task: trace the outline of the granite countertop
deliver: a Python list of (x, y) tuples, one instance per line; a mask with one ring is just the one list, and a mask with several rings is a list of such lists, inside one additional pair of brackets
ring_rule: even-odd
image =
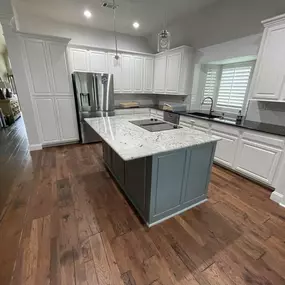
[(120, 116), (91, 118), (84, 119), (102, 138), (122, 159), (125, 161), (153, 155), (160, 153), (181, 149), (201, 144), (218, 141), (219, 138), (190, 128), (184, 127), (177, 129), (155, 132), (150, 132), (129, 122), (130, 121), (148, 119), (152, 117), (148, 115), (124, 115)]

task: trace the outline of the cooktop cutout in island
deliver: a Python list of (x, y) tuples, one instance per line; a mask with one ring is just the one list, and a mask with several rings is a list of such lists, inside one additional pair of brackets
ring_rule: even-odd
[(129, 122), (144, 129), (148, 131), (153, 132), (163, 131), (177, 129), (181, 128), (181, 127), (175, 124), (170, 123), (154, 118), (149, 118), (151, 119), (147, 119), (131, 121)]

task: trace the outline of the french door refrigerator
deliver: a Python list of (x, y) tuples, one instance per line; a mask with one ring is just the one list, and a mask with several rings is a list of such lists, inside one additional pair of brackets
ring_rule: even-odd
[(114, 116), (114, 95), (113, 78), (113, 74), (97, 73), (75, 72), (72, 75), (72, 79), (75, 98), (76, 107), (80, 139), (83, 144), (86, 143), (97, 142), (101, 141), (100, 136), (85, 122), (84, 118), (89, 118), (105, 116)]

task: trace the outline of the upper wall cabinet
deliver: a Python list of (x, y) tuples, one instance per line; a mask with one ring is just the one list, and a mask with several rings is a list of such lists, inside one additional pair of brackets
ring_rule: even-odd
[(114, 91), (117, 92), (121, 92), (122, 90), (122, 57), (120, 54), (118, 60), (115, 59), (115, 54), (111, 53), (108, 54), (109, 73), (110, 73), (114, 75)]
[(145, 57), (144, 60), (144, 72), (143, 87), (143, 91), (146, 93), (152, 93), (153, 91), (154, 70), (154, 58), (152, 57)]
[(141, 56), (134, 56), (133, 59), (133, 65), (134, 69), (133, 76), (133, 89), (135, 93), (142, 93), (144, 89), (143, 83), (144, 69), (144, 58)]
[(88, 72), (89, 70), (89, 54), (87, 50), (74, 48), (70, 48), (70, 55), (72, 63), (72, 70), (75, 71)]
[(24, 39), (24, 42), (26, 54), (27, 67), (29, 71), (28, 75), (33, 95), (47, 95), (51, 94), (51, 84), (50, 84), (47, 61), (47, 55), (44, 41), (36, 39)]
[(285, 45), (285, 16), (281, 17), (280, 16), (263, 22), (265, 28), (259, 52), (250, 92), (250, 96), (254, 99), (285, 100), (285, 87), (284, 83), (285, 77), (285, 51), (284, 53)]
[(90, 62), (90, 70), (91, 72), (108, 73), (108, 60), (107, 53), (99, 51), (91, 51), (89, 52)]
[(155, 61), (154, 81), (154, 92), (157, 93), (165, 93), (165, 76), (167, 61), (167, 56), (163, 54), (164, 55), (160, 55), (156, 56)]
[(158, 54), (155, 59), (154, 86), (154, 92), (160, 94), (183, 95), (189, 95), (192, 85), (192, 76), (194, 67), (193, 62), (193, 50), (189, 47), (184, 46), (182, 47), (176, 48), (168, 51), (164, 53)]
[(133, 56), (125, 54), (123, 54), (122, 57), (122, 91), (128, 93), (132, 93), (133, 91), (133, 77)]
[(70, 81), (70, 77), (68, 68), (66, 50), (66, 45), (61, 44), (57, 43), (47, 43), (47, 45), (49, 52), (50, 57), (51, 69), (53, 84), (53, 93), (57, 95), (68, 95), (72, 94)]

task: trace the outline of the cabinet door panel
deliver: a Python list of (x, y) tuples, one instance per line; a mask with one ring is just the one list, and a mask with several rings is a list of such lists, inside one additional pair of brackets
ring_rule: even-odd
[(114, 91), (117, 92), (121, 92), (122, 90), (122, 60), (121, 55), (118, 56), (120, 56), (119, 60), (115, 60), (114, 56), (116, 55), (114, 54), (108, 54), (109, 68), (109, 73), (113, 74), (114, 76)]
[(59, 141), (58, 122), (57, 124), (56, 114), (54, 106), (53, 99), (49, 98), (36, 98), (35, 101), (35, 105), (39, 121), (40, 130), (42, 134), (42, 139), (44, 143)]
[(88, 56), (88, 52), (87, 50), (79, 49), (75, 49), (71, 48), (71, 56), (72, 60), (73, 70), (76, 71), (88, 72), (89, 70)]
[(47, 65), (45, 49), (45, 45), (43, 41), (37, 40), (26, 39), (25, 42), (26, 51), (29, 69), (29, 73), (32, 87), (34, 95), (46, 95), (51, 93), (51, 90)]
[(90, 71), (93, 72), (104, 73), (108, 73), (108, 66), (107, 53), (102, 52), (98, 51), (90, 51)]
[(144, 59), (141, 57), (135, 57), (133, 58), (134, 62), (134, 83), (134, 92), (138, 93), (142, 93), (143, 91), (143, 75), (144, 63)]
[(112, 151), (112, 170), (115, 176), (118, 180), (118, 181), (121, 185), (123, 187), (125, 183), (125, 163), (123, 159), (113, 150)]
[(67, 94), (67, 95), (71, 94), (70, 76), (68, 70), (66, 52), (66, 46), (61, 44), (51, 43), (49, 43), (48, 46), (50, 55), (51, 63), (51, 69), (53, 77), (54, 87), (55, 94)]
[(144, 67), (144, 92), (153, 92), (153, 86), (154, 68), (154, 59), (152, 58), (145, 58)]
[(236, 137), (221, 133), (213, 131), (212, 130), (212, 134), (222, 139), (221, 140), (217, 142), (217, 145), (215, 153), (215, 160), (227, 166), (232, 167), (233, 167), (234, 160), (237, 149), (238, 143), (238, 137)]
[(240, 145), (237, 157), (236, 166), (237, 170), (241, 171), (243, 173), (263, 182), (270, 184), (274, 177), (281, 154), (281, 150), (280, 150), (253, 142), (243, 139), (241, 139)]
[(212, 160), (214, 148), (214, 144), (213, 143), (207, 144), (201, 147), (189, 149), (187, 151), (187, 160), (189, 163), (186, 173), (187, 178), (186, 179), (186, 184), (185, 191), (183, 199), (183, 203), (187, 203), (191, 201), (196, 198), (206, 194), (209, 181), (209, 176), (211, 172)]
[(160, 93), (164, 93), (165, 91), (165, 81), (166, 63), (166, 56), (159, 56), (155, 58), (155, 62), (154, 81), (154, 91)]
[(58, 114), (61, 137), (62, 140), (76, 140), (79, 138), (78, 135), (78, 130), (76, 117), (76, 113), (74, 103), (74, 99), (72, 98), (56, 98), (55, 101)]
[(167, 56), (167, 60), (166, 77), (166, 92), (173, 93), (178, 93), (179, 83), (180, 74), (181, 64), (181, 57), (182, 57), (181, 53), (175, 53)]
[(284, 68), (285, 62), (285, 55), (284, 51), (285, 39), (285, 28), (273, 27), (268, 29), (268, 33), (262, 53), (259, 55), (260, 61), (256, 78), (255, 89), (253, 96), (253, 98), (258, 98), (279, 99), (281, 95), (282, 88), (284, 84), (285, 74)]
[(171, 211), (180, 205), (183, 187), (183, 179), (185, 163), (186, 155), (186, 151), (184, 150), (182, 151), (177, 151), (162, 155), (158, 155), (155, 159), (157, 159), (157, 166), (155, 167), (157, 171), (155, 191), (155, 204), (154, 215), (158, 215), (168, 211)]
[(133, 60), (132, 56), (128, 55), (122, 55), (122, 91), (125, 92), (132, 92), (132, 74), (133, 70), (132, 66)]

